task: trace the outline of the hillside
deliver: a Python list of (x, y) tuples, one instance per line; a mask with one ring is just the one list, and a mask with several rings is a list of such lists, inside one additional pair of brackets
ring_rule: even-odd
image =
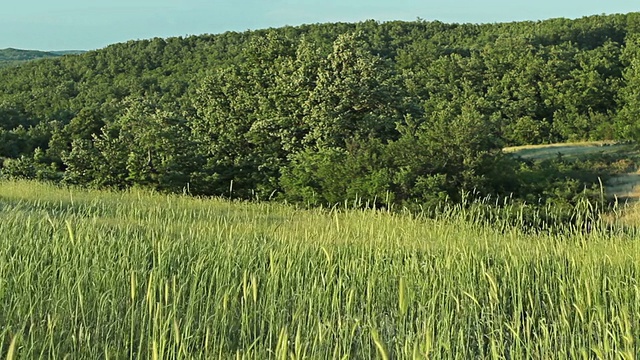
[(5, 49), (0, 49), (0, 61), (21, 61), (53, 57), (60, 56), (52, 52), (48, 52), (29, 50), (24, 50), (9, 48)]
[(59, 51), (50, 51), (49, 53), (59, 56), (72, 55), (80, 55), (85, 53), (88, 51), (82, 50), (61, 50)]
[(38, 59), (51, 58), (61, 56), (51, 52), (47, 52), (30, 50), (22, 50), (10, 48), (6, 49), (0, 49), (0, 68), (2, 67), (15, 66), (25, 62)]
[(463, 202), (469, 192), (480, 198), (488, 196), (511, 197), (529, 203), (563, 203), (575, 205), (601, 174), (599, 168), (582, 177), (575, 174), (589, 168), (569, 169), (575, 165), (522, 163), (502, 153), (503, 147), (587, 140), (635, 140), (640, 131), (638, 95), (640, 72), (634, 60), (640, 53), (640, 13), (498, 24), (446, 24), (439, 22), (376, 22), (321, 24), (213, 35), (131, 41), (76, 56), (47, 59), (0, 71), (0, 157), (3, 177), (37, 179), (98, 188), (149, 187), (160, 191), (253, 199), (281, 199), (310, 206), (335, 204), (350, 200), (411, 208), (432, 207), (446, 201)]
[(2, 67), (15, 66), (28, 61), (40, 59), (53, 58), (66, 55), (76, 55), (84, 53), (84, 51), (53, 51), (49, 52), (32, 50), (24, 50), (9, 48), (5, 49), (0, 49), (0, 68)]
[(486, 226), (483, 213), (453, 206), (436, 219), (377, 210), (297, 210), (289, 206), (154, 194), (136, 189), (126, 192), (83, 191), (26, 182), (0, 182), (0, 319), (0, 358), (103, 358), (290, 359), (381, 359), (476, 359), (639, 358), (640, 350), (634, 341), (640, 338), (640, 303), (637, 280), (640, 275), (640, 244), (637, 229), (617, 225), (608, 228), (596, 221), (587, 233), (581, 226), (560, 234), (523, 232), (507, 224)]

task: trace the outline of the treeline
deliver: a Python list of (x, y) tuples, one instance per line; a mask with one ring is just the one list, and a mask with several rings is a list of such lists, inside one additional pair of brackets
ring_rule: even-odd
[[(640, 12), (625, 15), (595, 16), (575, 20), (555, 19), (546, 21), (480, 25), (431, 22), (375, 22), (324, 24), (202, 36), (131, 41), (81, 55), (42, 60), (0, 70), (0, 156), (3, 176), (34, 178), (87, 186), (120, 188), (143, 186), (166, 191), (260, 199), (277, 198), (310, 204), (329, 204), (358, 198), (379, 204), (435, 204), (445, 199), (460, 200), (464, 193), (508, 195), (545, 202), (559, 195), (527, 180), (531, 170), (542, 165), (516, 162), (502, 154), (503, 146), (594, 139), (639, 139), (640, 65)], [(589, 182), (572, 182), (571, 199)], [(558, 177), (542, 178), (552, 184)]]

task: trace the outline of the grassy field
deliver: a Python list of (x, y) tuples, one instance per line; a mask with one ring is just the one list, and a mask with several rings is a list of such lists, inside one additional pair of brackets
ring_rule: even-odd
[(435, 219), (371, 210), (297, 210), (284, 205), (239, 203), (154, 194), (136, 190), (123, 193), (68, 190), (30, 182), (1, 182), (0, 191), (0, 358), (85, 359), (202, 359), (233, 358), (260, 359), (504, 359), (640, 359), (640, 245), (638, 233), (623, 227), (562, 234), (526, 234), (503, 225), (499, 230), (475, 221), (462, 209), (450, 209)]
[(595, 141), (591, 142), (569, 143), (563, 143), (539, 145), (530, 145), (510, 147), (503, 149), (506, 154), (513, 154), (525, 160), (543, 160), (561, 156), (565, 159), (575, 159), (579, 157), (583, 158), (591, 156), (607, 155), (622, 156), (627, 160), (633, 162), (636, 166), (630, 171), (618, 174), (604, 184), (607, 196), (612, 199), (616, 198), (622, 201), (637, 202), (640, 198), (640, 168), (636, 164), (640, 164), (640, 152), (637, 144), (600, 141)]
[(503, 148), (504, 153), (516, 154), (521, 158), (529, 160), (537, 160), (556, 157), (559, 153), (563, 156), (577, 156), (600, 153), (603, 154), (621, 151), (630, 151), (635, 149), (635, 145), (629, 144), (600, 141), (595, 141), (591, 142), (565, 143), (534, 145), (528, 145)]

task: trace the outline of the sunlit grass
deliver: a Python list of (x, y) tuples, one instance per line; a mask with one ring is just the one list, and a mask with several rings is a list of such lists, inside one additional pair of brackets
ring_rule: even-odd
[(557, 359), (590, 358), (640, 358), (640, 246), (634, 234), (622, 227), (561, 234), (527, 234), (505, 225), (495, 229), (471, 218), (463, 209), (453, 209), (434, 219), (375, 210), (297, 210), (286, 205), (238, 203), (212, 199), (198, 199), (133, 190), (124, 193), (70, 190), (29, 182), (2, 182), (0, 190), (0, 357), (29, 358), (182, 358), (352, 358), (513, 358)]
[(540, 160), (554, 158), (560, 154), (565, 158), (574, 158), (588, 155), (603, 154), (613, 154), (623, 152), (629, 153), (636, 157), (638, 153), (636, 145), (625, 143), (620, 143), (609, 141), (592, 141), (588, 142), (560, 143), (549, 144), (516, 146), (504, 148), (503, 152), (507, 154), (513, 154), (524, 159), (531, 160)]

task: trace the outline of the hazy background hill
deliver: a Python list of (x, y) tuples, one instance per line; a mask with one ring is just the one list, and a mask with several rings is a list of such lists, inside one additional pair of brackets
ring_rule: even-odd
[(57, 57), (65, 55), (83, 54), (86, 51), (74, 50), (52, 51), (25, 50), (10, 48), (5, 49), (0, 49), (0, 67), (5, 67), (19, 64), (27, 61), (40, 59)]
[[(518, 163), (502, 154), (502, 147), (584, 140), (632, 140), (640, 137), (640, 66), (640, 13), (496, 24), (447, 24), (435, 21), (336, 23), (163, 39), (159, 38), (116, 44), (77, 56), (49, 58), (0, 71), (0, 155), (5, 176), (39, 178), (94, 187), (148, 186), (159, 190), (252, 198), (281, 198), (308, 204), (334, 203), (349, 199), (410, 205), (464, 200), (464, 193), (509, 195), (535, 203), (561, 199), (571, 202), (598, 177), (576, 165)], [(534, 170), (545, 176), (531, 176)]]

